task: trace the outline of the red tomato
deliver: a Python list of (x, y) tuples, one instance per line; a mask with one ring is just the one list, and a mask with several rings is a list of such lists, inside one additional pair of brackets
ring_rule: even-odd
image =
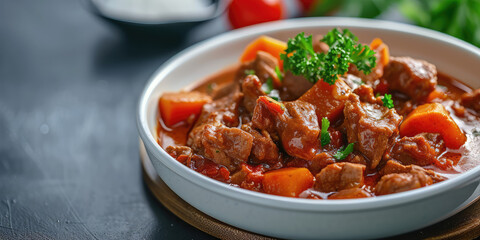
[(232, 0), (229, 5), (228, 12), (228, 17), (231, 24), (233, 28), (239, 28), (255, 24), (271, 21), (279, 20), (283, 18), (285, 11), (284, 7), (281, 0)]
[(300, 3), (302, 7), (302, 9), (305, 14), (309, 12), (313, 6), (315, 4), (316, 0), (299, 0)]

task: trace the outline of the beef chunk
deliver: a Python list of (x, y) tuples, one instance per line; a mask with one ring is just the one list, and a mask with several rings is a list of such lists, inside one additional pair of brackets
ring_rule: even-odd
[(253, 70), (258, 77), (262, 83), (266, 82), (268, 78), (272, 78), (274, 81), (279, 82), (278, 77), (275, 71), (275, 67), (279, 65), (278, 60), (267, 52), (259, 51), (258, 50), (255, 60), (247, 63), (242, 64), (238, 70), (235, 77), (236, 82), (241, 84), (241, 80), (247, 75), (245, 72), (247, 70)]
[(431, 177), (427, 175), (424, 171), (414, 168), (408, 173), (394, 173), (383, 176), (380, 180), (375, 187), (375, 193), (378, 195), (382, 195), (396, 193), (410, 190), (415, 189), (429, 185), (433, 184), (433, 181)]
[(347, 137), (349, 143), (355, 143), (355, 148), (366, 156), (370, 161), (370, 168), (375, 168), (380, 162), (384, 153), (398, 134), (398, 127), (402, 119), (402, 117), (398, 115), (394, 109), (389, 109), (377, 103), (373, 104), (360, 102), (358, 97), (356, 94), (352, 94), (346, 104), (344, 110), (345, 120), (343, 125), (346, 129)]
[(203, 124), (208, 123), (218, 123), (223, 124), (229, 127), (235, 127), (239, 125), (239, 108), (240, 104), (243, 100), (243, 94), (236, 92), (227, 96), (215, 101), (208, 103), (203, 106), (202, 111), (196, 123), (195, 124), (194, 128)]
[(390, 157), (399, 161), (404, 164), (415, 164), (420, 166), (424, 166), (428, 165), (433, 164), (437, 156), (445, 149), (444, 145), (443, 140), (439, 134), (425, 133), (420, 135), (420, 134), (413, 137), (404, 137), (395, 143), (391, 151)]
[(259, 96), (265, 95), (265, 93), (261, 90), (262, 84), (257, 76), (253, 75), (248, 75), (243, 79), (242, 86), (242, 91), (244, 95), (243, 102), (244, 107), (245, 107), (248, 112), (253, 113), (256, 104), (256, 100), (257, 100)]
[(358, 95), (361, 102), (373, 103), (377, 103), (382, 104), (381, 100), (378, 101), (374, 94), (373, 88), (368, 85), (359, 85), (354, 91), (354, 93)]
[(356, 164), (350, 163), (343, 162), (331, 164), (326, 167), (319, 172), (316, 176), (316, 181), (314, 186), (315, 190), (323, 192), (333, 192), (351, 188), (360, 187), (364, 184), (364, 176), (365, 166), (360, 164)]
[(363, 198), (370, 197), (373, 195), (368, 192), (360, 188), (348, 188), (350, 189), (345, 189), (333, 194), (328, 197), (328, 199), (344, 199)]
[(196, 152), (217, 163), (225, 166), (230, 170), (234, 170), (239, 163), (247, 161), (251, 151), (253, 143), (253, 136), (250, 134), (238, 128), (230, 128), (220, 124), (204, 124), (193, 129), (190, 135), (191, 146)]
[(480, 89), (478, 89), (472, 92), (463, 94), (461, 97), (461, 104), (466, 107), (474, 110), (478, 113), (480, 113)]
[(181, 156), (191, 157), (193, 153), (192, 149), (190, 147), (184, 146), (169, 146), (166, 148), (166, 152), (171, 156), (176, 159)]
[(309, 159), (315, 155), (315, 151), (318, 145), (318, 138), (320, 131), (316, 115), (314, 114), (315, 110), (314, 106), (308, 103), (301, 101), (295, 101), (293, 102), (285, 102), (284, 104), (290, 116), (290, 117), (284, 126), (281, 135), (281, 140), (285, 150), (289, 155), (307, 159)]
[(239, 118), (238, 107), (243, 98), (243, 94), (239, 93), (235, 93), (231, 95), (204, 105), (200, 116), (195, 125), (189, 133), (187, 141), (187, 145), (191, 147), (193, 151), (217, 163), (225, 166), (230, 170), (235, 169), (238, 164), (247, 161), (251, 151), (253, 142), (253, 136), (249, 133), (235, 127), (239, 126)]
[(249, 124), (243, 124), (241, 129), (249, 133), (253, 136), (253, 142), (251, 155), (255, 161), (262, 163), (272, 163), (278, 160), (279, 156), (279, 150), (278, 148), (271, 138), (268, 132), (264, 130), (261, 133), (251, 127), (251, 123)]
[(385, 165), (379, 172), (381, 176), (397, 173), (408, 173), (421, 171), (428, 175), (434, 182), (434, 183), (439, 182), (446, 180), (446, 178), (442, 176), (431, 170), (427, 170), (421, 167), (414, 165), (403, 165), (400, 163), (394, 160), (389, 160)]
[(300, 97), (311, 88), (314, 84), (302, 76), (298, 76), (294, 75), (290, 71), (286, 71), (285, 74), (282, 84), (283, 88), (281, 96), (283, 100), (290, 101), (298, 99)]
[(318, 173), (324, 168), (330, 164), (331, 164), (335, 163), (335, 159), (331, 154), (326, 152), (321, 152), (323, 153), (316, 154), (309, 162), (308, 160), (309, 164), (308, 169), (310, 170), (312, 174), (316, 175)]
[(390, 90), (396, 90), (405, 94), (415, 101), (420, 101), (425, 100), (430, 93), (435, 90), (435, 87), (437, 83), (437, 71), (435, 66), (425, 61), (413, 59), (409, 57), (392, 57), (385, 69), (383, 78), (387, 80)]
[(274, 139), (280, 140), (285, 151), (292, 156), (304, 159), (309, 159), (313, 158), (319, 145), (318, 136), (320, 131), (317, 118), (315, 114), (315, 108), (310, 104), (302, 101), (284, 102), (286, 110), (281, 114), (276, 112), (272, 112), (265, 103), (261, 101), (258, 101), (254, 111), (252, 119), (253, 126), (258, 129), (267, 131), (272, 137)]

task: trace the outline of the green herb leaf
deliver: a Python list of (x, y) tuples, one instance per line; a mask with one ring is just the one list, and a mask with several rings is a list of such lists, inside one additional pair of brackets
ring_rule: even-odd
[(255, 75), (255, 70), (251, 69), (248, 69), (244, 71), (244, 74), (247, 75)]
[(261, 90), (266, 94), (268, 94), (274, 89), (273, 86), (273, 80), (270, 78), (268, 78), (266, 82), (261, 86)]
[(280, 70), (278, 66), (275, 66), (275, 72), (279, 80), (282, 82), (284, 77), (282, 72)]
[(384, 106), (390, 109), (394, 107), (393, 101), (392, 99), (392, 95), (388, 94), (385, 94), (383, 98), (382, 97), (383, 106)]
[(365, 45), (357, 43), (358, 38), (347, 29), (341, 31), (337, 29), (333, 29), (325, 35), (322, 41), (326, 43), (330, 47), (328, 53), (317, 53), (313, 50), (312, 41), (312, 36), (306, 36), (303, 32), (288, 41), (286, 51), (279, 56), (284, 62), (284, 68), (290, 71), (295, 75), (301, 75), (313, 83), (321, 79), (331, 85), (333, 85), (340, 75), (345, 74), (348, 70), (350, 64), (356, 65), (358, 69), (368, 75), (376, 65), (375, 52)]
[(323, 119), (322, 117), (321, 132), (321, 136), (320, 138), (322, 147), (326, 145), (330, 144), (331, 140), (330, 133), (329, 135), (328, 129), (330, 125), (330, 124), (329, 120), (325, 117)]
[(333, 157), (338, 160), (342, 160), (346, 158), (349, 154), (353, 152), (354, 144), (355, 143), (349, 143), (345, 148), (345, 146), (340, 149)]

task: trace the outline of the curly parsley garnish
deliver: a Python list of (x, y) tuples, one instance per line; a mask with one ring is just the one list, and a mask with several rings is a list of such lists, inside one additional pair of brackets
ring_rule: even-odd
[(394, 106), (392, 98), (392, 95), (388, 94), (385, 94), (383, 98), (382, 97), (383, 106), (388, 107), (386, 108), (392, 109)]
[(333, 29), (325, 35), (321, 41), (325, 42), (330, 47), (328, 53), (316, 53), (313, 49), (312, 40), (312, 36), (306, 36), (303, 32), (288, 41), (286, 50), (280, 56), (284, 63), (284, 69), (290, 71), (295, 75), (301, 75), (313, 83), (321, 79), (331, 85), (335, 83), (339, 75), (343, 75), (347, 72), (350, 63), (356, 65), (358, 69), (368, 75), (376, 65), (375, 52), (365, 45), (357, 43), (358, 39), (348, 29), (344, 29), (341, 33), (339, 29)]
[(345, 148), (345, 146), (340, 149), (339, 150), (333, 157), (338, 160), (342, 160), (346, 158), (349, 154), (353, 152), (354, 144), (355, 143), (349, 143)]
[(324, 117), (325, 118), (322, 118), (321, 128), (321, 132), (320, 137), (322, 147), (329, 144), (331, 141), (330, 135), (328, 131), (328, 129), (330, 125), (330, 123), (328, 119)]

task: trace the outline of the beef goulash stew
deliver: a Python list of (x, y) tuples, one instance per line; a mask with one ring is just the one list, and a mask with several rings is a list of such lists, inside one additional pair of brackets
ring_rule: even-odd
[(368, 45), (359, 44), (356, 37), (348, 30), (333, 29), (324, 36), (310, 36), (300, 33), (286, 43), (266, 36), (260, 37), (247, 46), (237, 66), (227, 69), (183, 92), (164, 93), (159, 99), (158, 142), (175, 160), (200, 173), (230, 185), (259, 192), (283, 196), (320, 199), (340, 199), (372, 197), (412, 190), (447, 180), (476, 166), (480, 156), (480, 88), (474, 91), (463, 83), (437, 71), (436, 66), (426, 61), (405, 56), (390, 56), (388, 45), (377, 38)]

